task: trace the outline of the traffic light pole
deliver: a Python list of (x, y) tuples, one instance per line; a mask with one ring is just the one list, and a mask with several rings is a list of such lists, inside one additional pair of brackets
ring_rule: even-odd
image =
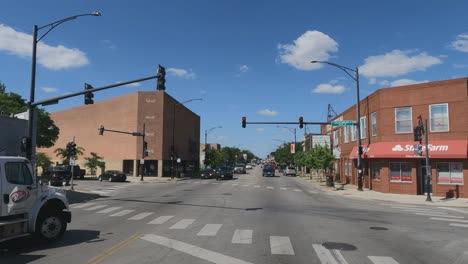
[[(73, 161), (73, 166), (72, 164), (69, 164), (71, 168), (71, 190), (74, 190), (74, 165), (75, 165)], [(74, 160), (74, 157), (70, 156), (70, 162), (68, 163), (72, 163), (71, 161), (72, 159)], [(71, 142), (75, 143), (75, 136), (73, 136), (73, 141)]]
[(427, 196), (426, 201), (432, 202), (430, 191), (431, 187), (431, 169), (429, 157), (429, 150), (428, 137), (427, 122), (427, 118), (424, 122), (424, 126), (425, 144), (425, 156), (426, 176), (425, 174), (426, 182), (426, 188)]
[(144, 159), (146, 155), (145, 144), (145, 122), (143, 125), (142, 143), (142, 159), (140, 161), (140, 181), (141, 181), (145, 180), (143, 178)]

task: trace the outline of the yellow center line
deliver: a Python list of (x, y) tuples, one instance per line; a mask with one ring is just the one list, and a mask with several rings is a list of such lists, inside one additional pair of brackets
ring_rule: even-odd
[(121, 249), (143, 236), (143, 234), (139, 234), (137, 233), (111, 247), (102, 253), (94, 257), (85, 263), (90, 264), (96, 264), (100, 263), (120, 249)]

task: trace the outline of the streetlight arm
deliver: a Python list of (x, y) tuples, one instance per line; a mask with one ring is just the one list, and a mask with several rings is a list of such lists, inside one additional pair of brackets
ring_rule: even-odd
[(207, 134), (211, 132), (213, 130), (218, 128), (222, 128), (222, 126), (217, 126), (219, 127), (213, 127), (207, 130), (205, 130), (206, 135)]
[(279, 128), (285, 128), (289, 130), (293, 133), (295, 133), (295, 130), (292, 128), (284, 126), (276, 126)]
[(349, 71), (351, 71), (355, 73), (357, 72), (356, 70), (345, 66), (330, 62), (326, 61), (311, 61), (311, 63), (322, 63), (330, 65), (338, 68), (342, 70), (353, 79), (356, 81), (357, 81), (356, 77), (349, 73)]
[(76, 19), (77, 18), (83, 16), (101, 16), (101, 13), (97, 12), (94, 12), (92, 13), (77, 15), (65, 18), (51, 23), (37, 28), (37, 30), (39, 30), (50, 26), (50, 29), (46, 32), (40, 37), (36, 40), (36, 44), (37, 43), (42, 39), (52, 30), (56, 27), (65, 22)]

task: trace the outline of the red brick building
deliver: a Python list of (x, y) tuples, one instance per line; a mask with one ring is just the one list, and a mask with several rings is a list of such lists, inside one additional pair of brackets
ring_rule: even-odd
[[(154, 92), (137, 92), (96, 102), (91, 105), (84, 105), (52, 113), (51, 117), (60, 129), (60, 135), (54, 147), (47, 149), (39, 149), (38, 152), (44, 152), (54, 159), (54, 161), (59, 161), (54, 152), (57, 147), (65, 148), (66, 144), (75, 137), (77, 146), (85, 148), (85, 154), (78, 159), (78, 164), (84, 164), (84, 157), (89, 157), (89, 152), (95, 152), (104, 157), (106, 164), (106, 169), (114, 169), (121, 170), (131, 175), (139, 175), (139, 164), (142, 157), (142, 137), (104, 131), (104, 135), (100, 136), (98, 130), (101, 125), (106, 129), (130, 132), (142, 132), (144, 123), (146, 127), (145, 140), (148, 144), (148, 150), (149, 154), (145, 159), (144, 169), (145, 175), (154, 176), (170, 176), (172, 163), (172, 144), (174, 140), (174, 169), (184, 173), (199, 167), (200, 129), (200, 117), (163, 91)], [(180, 163), (176, 162), (180, 157)]]
[[(468, 161), (467, 157), (468, 149), (468, 78), (457, 79), (380, 89), (360, 101), (361, 114), (360, 121), (363, 152), (362, 161), (364, 180), (364, 187), (386, 193), (413, 194), (425, 194), (425, 149), (422, 156), (414, 154), (413, 144), (420, 143), (414, 141), (413, 129), (419, 124), (417, 118), (420, 114), (423, 120), (427, 120), (430, 163), (432, 180), (432, 194), (439, 196), (456, 196), (468, 198)], [(335, 165), (335, 176), (345, 179), (352, 184), (357, 184), (357, 143), (356, 126), (338, 127), (322, 126), (322, 133), (331, 133), (336, 158)], [(353, 106), (337, 116), (334, 120), (356, 120), (356, 108)]]

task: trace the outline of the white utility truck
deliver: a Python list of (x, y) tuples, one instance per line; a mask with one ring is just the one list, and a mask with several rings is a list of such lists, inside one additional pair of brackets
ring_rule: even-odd
[(21, 157), (0, 156), (0, 192), (1, 196), (0, 207), (0, 242), (15, 238), (32, 234), (43, 241), (52, 241), (62, 236), (71, 220), (71, 214), (68, 208), (68, 201), (63, 190), (43, 185), (34, 176), (32, 165), (28, 159)]

